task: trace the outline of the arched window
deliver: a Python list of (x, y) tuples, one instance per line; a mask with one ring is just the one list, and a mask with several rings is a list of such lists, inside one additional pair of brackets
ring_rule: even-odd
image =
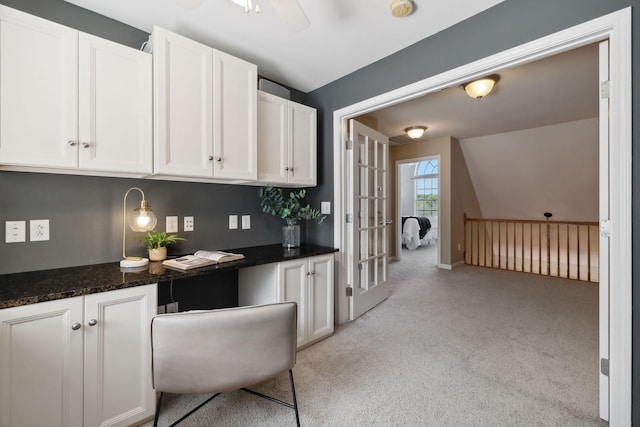
[(431, 159), (419, 162), (416, 166), (414, 178), (416, 191), (416, 216), (438, 216), (439, 193), (438, 170), (438, 159)]

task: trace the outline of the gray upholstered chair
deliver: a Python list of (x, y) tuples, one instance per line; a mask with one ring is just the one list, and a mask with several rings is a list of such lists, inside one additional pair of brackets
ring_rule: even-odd
[[(160, 393), (157, 404), (154, 426), (158, 423), (163, 393), (192, 394), (214, 393), (211, 397), (171, 425), (176, 425), (222, 392), (241, 389), (294, 409), (297, 425), (300, 426), (298, 409), (292, 370), (296, 360), (297, 308), (295, 301), (275, 304), (206, 311), (199, 311), (159, 315), (153, 318), (151, 328), (152, 352), (152, 374), (154, 389)], [(288, 370), (293, 398), (293, 404), (247, 389), (247, 387), (280, 375)]]

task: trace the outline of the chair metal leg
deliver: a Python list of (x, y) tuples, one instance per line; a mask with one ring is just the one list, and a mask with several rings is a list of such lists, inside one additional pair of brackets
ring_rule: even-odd
[(294, 382), (292, 370), (290, 368), (289, 373), (290, 381), (293, 398), (293, 404), (295, 412), (297, 426), (300, 427), (300, 423), (298, 407), (296, 395)]
[(162, 401), (163, 393), (161, 392), (158, 399), (156, 409), (154, 418), (154, 422), (153, 427), (157, 427), (157, 425), (159, 417), (161, 403)]

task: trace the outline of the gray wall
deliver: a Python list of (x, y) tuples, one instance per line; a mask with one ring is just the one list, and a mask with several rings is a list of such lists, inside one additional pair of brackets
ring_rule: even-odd
[[(319, 169), (320, 185), (309, 194), (310, 200), (332, 200), (334, 181), (333, 167), (332, 112), (338, 109), (446, 71), (620, 9), (630, 6), (640, 6), (639, 0), (509, 0), (454, 26), (314, 91), (308, 94), (305, 101), (319, 109), (319, 147)], [(636, 309), (633, 314), (633, 397), (635, 404), (633, 410), (633, 426), (640, 426), (640, 363), (640, 310)], [(640, 89), (637, 84), (633, 88), (633, 108), (634, 112), (633, 135), (634, 146), (638, 140), (640, 120)], [(332, 217), (322, 227), (312, 230), (311, 237), (321, 244), (333, 244), (333, 235), (327, 231), (333, 229)], [(640, 258), (633, 266), (633, 307), (640, 307)], [(640, 176), (637, 172), (640, 155), (637, 150), (633, 150), (633, 188), (639, 188)], [(633, 12), (633, 41), (639, 40), (640, 15), (636, 8)], [(640, 227), (633, 227), (633, 254), (640, 254)], [(640, 197), (634, 197), (632, 214), (634, 225), (640, 222)], [(640, 69), (640, 49), (634, 44), (633, 51), (633, 62), (634, 76)]]

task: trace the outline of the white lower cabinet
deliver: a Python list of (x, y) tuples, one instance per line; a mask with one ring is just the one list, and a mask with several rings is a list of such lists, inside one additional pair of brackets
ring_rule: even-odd
[(154, 284), (22, 306), (0, 310), (0, 426), (47, 426), (127, 426), (153, 416), (155, 408), (155, 394), (151, 382), (150, 323), (157, 307), (157, 286)]
[(298, 305), (298, 349), (332, 334), (334, 329), (333, 278), (333, 254), (329, 254), (240, 269), (239, 273), (239, 305), (253, 305), (289, 301), (295, 301)]

